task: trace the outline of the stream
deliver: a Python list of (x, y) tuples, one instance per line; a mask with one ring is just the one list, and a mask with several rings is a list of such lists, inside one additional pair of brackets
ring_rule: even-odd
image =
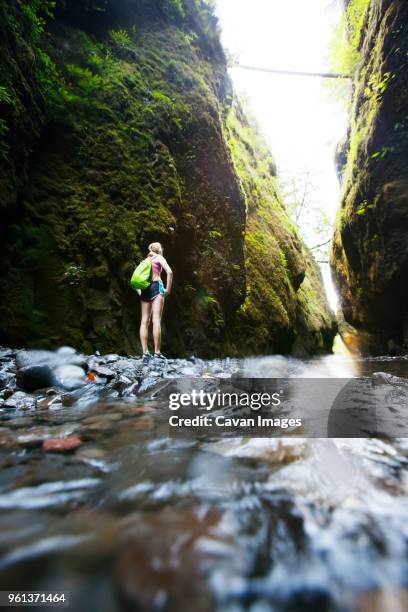
[[(57, 360), (58, 353), (40, 356), (43, 364), (57, 359), (52, 368), (72, 368), (61, 375), (79, 376), (79, 370), (87, 373), (87, 382), (77, 386), (68, 380), (29, 392), (22, 390), (20, 384), (31, 385), (17, 372), (27, 367), (28, 354), (19, 362), (15, 350), (0, 350), (1, 373), (0, 442), (0, 568), (1, 590), (46, 590), (67, 592), (75, 612), (134, 610), (311, 611), (397, 612), (408, 609), (408, 439), (331, 439), (275, 438), (187, 439), (164, 436), (159, 422), (166, 408), (160, 400), (149, 400), (149, 387), (164, 377), (228, 377), (241, 370), (250, 377), (369, 377), (378, 372), (408, 378), (408, 357), (365, 359), (334, 355), (305, 360), (275, 356), (234, 360), (170, 360), (164, 365), (143, 365), (138, 358), (115, 355), (73, 356), (67, 348), (59, 352), (64, 365)], [(71, 440), (72, 448), (56, 448), (54, 439)]]

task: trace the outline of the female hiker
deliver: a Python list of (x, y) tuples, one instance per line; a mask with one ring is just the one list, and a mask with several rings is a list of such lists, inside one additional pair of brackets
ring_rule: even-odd
[[(170, 293), (172, 284), (173, 274), (171, 269), (163, 255), (163, 249), (160, 243), (156, 242), (149, 245), (149, 252), (146, 258), (151, 260), (152, 269), (151, 284), (140, 292), (141, 306), (140, 340), (143, 353), (143, 361), (146, 362), (151, 358), (148, 348), (148, 329), (151, 318), (153, 323), (154, 357), (163, 361), (165, 358), (160, 351), (161, 345), (161, 321), (164, 303), (164, 297)], [(167, 277), (166, 287), (164, 287), (161, 277), (161, 273), (163, 269), (166, 273)]]

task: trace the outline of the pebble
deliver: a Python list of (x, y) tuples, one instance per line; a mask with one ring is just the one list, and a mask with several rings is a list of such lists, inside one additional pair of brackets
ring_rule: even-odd
[(83, 443), (81, 439), (75, 435), (64, 438), (50, 438), (44, 441), (42, 445), (43, 450), (47, 452), (71, 452), (80, 447)]
[(95, 422), (106, 421), (112, 422), (120, 420), (122, 417), (122, 415), (117, 413), (108, 413), (101, 415), (102, 414), (93, 415), (82, 420), (81, 424), (91, 424)]
[(86, 431), (108, 431), (112, 429), (112, 422), (101, 420), (97, 420), (90, 422), (92, 423), (84, 424), (83, 426), (83, 430)]
[(76, 456), (80, 458), (89, 459), (93, 459), (97, 460), (102, 459), (105, 457), (106, 453), (102, 449), (91, 447), (90, 447), (79, 450)]
[(58, 407), (62, 407), (62, 399), (60, 395), (55, 395), (43, 399), (38, 402), (38, 407), (44, 409), (54, 408)]

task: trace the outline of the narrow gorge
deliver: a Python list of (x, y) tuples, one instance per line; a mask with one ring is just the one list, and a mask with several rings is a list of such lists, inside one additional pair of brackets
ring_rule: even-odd
[(138, 299), (129, 286), (130, 273), (152, 240), (161, 240), (175, 273), (175, 291), (165, 310), (164, 349), (167, 354), (208, 356), (271, 353), (311, 354), (330, 351), (337, 326), (327, 304), (318, 267), (302, 241), (280, 195), (274, 160), (232, 90), (212, 8), (202, 0), (67, 1), (63, 2), (1, 2), (0, 123), (1, 163), (0, 186), (2, 218), (0, 336), (4, 345), (54, 348), (66, 343), (88, 352), (96, 350), (135, 353), (138, 349)]

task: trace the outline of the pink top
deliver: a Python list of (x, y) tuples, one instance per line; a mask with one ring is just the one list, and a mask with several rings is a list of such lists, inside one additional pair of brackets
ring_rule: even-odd
[(152, 262), (152, 268), (156, 270), (156, 271), (160, 273), (162, 269), (162, 266), (158, 263), (154, 262), (153, 264)]

